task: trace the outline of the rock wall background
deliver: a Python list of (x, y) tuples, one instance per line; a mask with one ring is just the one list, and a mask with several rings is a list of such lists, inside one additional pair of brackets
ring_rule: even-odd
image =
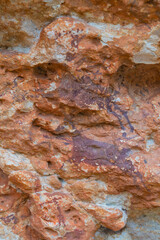
[(141, 240), (160, 239), (160, 147), (160, 46), (160, 1), (130, 0), (117, 1), (91, 0), (26, 0), (12, 1), (0, 0), (0, 7), (0, 117), (0, 239), (27, 240), (110, 240), (114, 239), (127, 240)]

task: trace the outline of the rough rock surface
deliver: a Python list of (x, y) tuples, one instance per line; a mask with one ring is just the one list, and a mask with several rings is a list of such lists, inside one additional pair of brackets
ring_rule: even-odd
[(110, 240), (114, 239), (125, 240), (141, 240), (160, 239), (160, 112), (160, 0), (118, 0), (22, 0), (16, 1), (0, 0), (0, 148), (0, 239), (17, 240)]

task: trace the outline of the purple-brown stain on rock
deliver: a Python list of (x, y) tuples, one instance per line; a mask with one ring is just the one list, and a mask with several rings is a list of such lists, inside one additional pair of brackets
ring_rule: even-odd
[(126, 159), (130, 156), (131, 150), (127, 148), (122, 148), (121, 150), (115, 145), (104, 142), (96, 141), (83, 136), (79, 135), (73, 137), (73, 150), (72, 161), (77, 165), (82, 162), (92, 166), (117, 166), (123, 172), (133, 177), (133, 178), (135, 182), (137, 178), (139, 178), (143, 184), (142, 174), (135, 168), (131, 161), (131, 160)]

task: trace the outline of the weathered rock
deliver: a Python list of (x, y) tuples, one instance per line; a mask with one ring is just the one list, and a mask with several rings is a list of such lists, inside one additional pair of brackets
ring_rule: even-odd
[(22, 170), (24, 171), (15, 171), (15, 172), (10, 174), (9, 176), (9, 180), (13, 183), (23, 191), (27, 193), (33, 192), (37, 192), (41, 190), (41, 185), (39, 177), (34, 173), (28, 171)]
[(160, 150), (159, 146), (160, 140), (160, 93), (159, 89), (160, 61), (159, 41), (160, 31), (160, 1), (140, 1), (124, 0), (120, 1), (88, 0), (65, 0), (9, 1), (1, 0), (0, 53), (0, 222), (0, 239), (44, 240), (69, 240), (140, 239), (144, 240), (158, 239), (160, 234), (159, 221), (160, 193), (160, 163), (159, 158)]
[(119, 209), (108, 207), (99, 204), (95, 205), (95, 204), (82, 203), (81, 206), (97, 220), (100, 221), (101, 224), (107, 228), (112, 230), (114, 231), (118, 231), (125, 227), (126, 223), (126, 214), (122, 211)]
[(97, 228), (95, 223), (93, 219), (82, 209), (78, 207), (78, 205), (73, 203), (70, 197), (62, 192), (55, 192), (53, 193), (43, 193), (33, 194), (30, 204), (31, 213), (32, 213), (30, 221), (32, 227), (42, 234), (43, 237), (47, 239), (61, 239), (83, 239), (86, 240), (92, 238)]

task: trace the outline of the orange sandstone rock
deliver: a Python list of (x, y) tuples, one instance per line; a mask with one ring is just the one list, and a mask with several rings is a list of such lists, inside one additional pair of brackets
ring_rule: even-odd
[(49, 240), (80, 240), (129, 239), (142, 240), (159, 239), (160, 175), (159, 147), (160, 139), (159, 135), (160, 115), (160, 60), (159, 42), (160, 30), (160, 1), (140, 1), (124, 0), (120, 1), (88, 0), (63, 0), (57, 1), (47, 0), (11, 1), (1, 0), (0, 71), (0, 239)]

